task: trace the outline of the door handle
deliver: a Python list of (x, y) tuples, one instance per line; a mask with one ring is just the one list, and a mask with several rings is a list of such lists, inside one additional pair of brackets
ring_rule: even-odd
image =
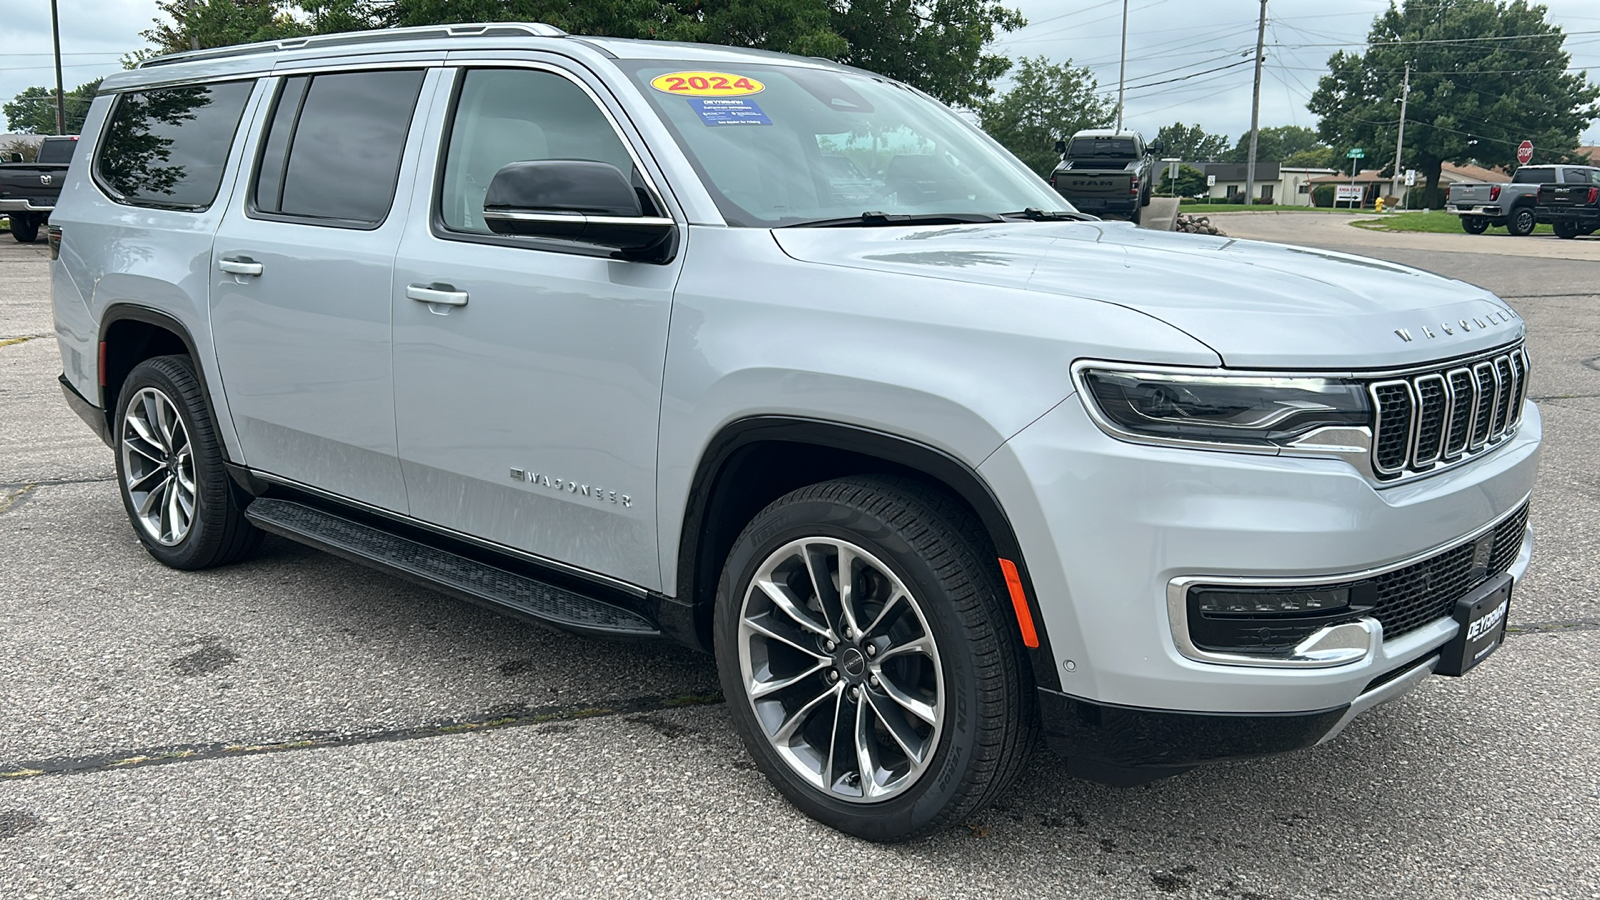
[(436, 283), (429, 284), (409, 284), (406, 289), (406, 296), (415, 301), (433, 304), (441, 304), (453, 306), (465, 306), (468, 302), (468, 293), (464, 291), (458, 291), (452, 285)]
[(235, 275), (258, 276), (263, 273), (264, 267), (262, 263), (257, 262), (246, 256), (221, 259), (218, 264), (221, 271)]

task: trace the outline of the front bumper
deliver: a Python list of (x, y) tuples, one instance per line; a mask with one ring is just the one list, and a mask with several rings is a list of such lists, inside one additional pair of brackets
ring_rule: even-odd
[[(1337, 580), (1432, 555), (1514, 512), (1532, 491), (1541, 432), (1538, 410), (1529, 403), (1519, 430), (1491, 454), (1436, 474), (1378, 488), (1347, 462), (1147, 446), (1113, 439), (1094, 425), (1074, 395), (1004, 445), (979, 468), (1008, 511), (1027, 561), (1062, 690), (1040, 696), (1052, 744), (1080, 758), (1175, 771), (1205, 761), (1295, 750), (1335, 732), (1347, 710), (1371, 705), (1373, 685), (1432, 657), (1458, 630), (1453, 620), (1441, 618), (1388, 640), (1377, 630), (1368, 653), (1348, 664), (1310, 668), (1226, 664), (1190, 659), (1176, 645), (1169, 605), (1169, 585), (1190, 577)], [(1183, 735), (1184, 754), (1153, 754), (1125, 742), (1140, 732)], [(1520, 578), (1531, 554), (1531, 533), (1526, 532), (1509, 572)], [(1087, 728), (1084, 710), (1092, 709), (1107, 724)], [(1254, 745), (1244, 736), (1265, 732), (1280, 736)], [(1114, 741), (1089, 740), (1098, 729)], [(1158, 724), (1131, 726), (1140, 717)]]

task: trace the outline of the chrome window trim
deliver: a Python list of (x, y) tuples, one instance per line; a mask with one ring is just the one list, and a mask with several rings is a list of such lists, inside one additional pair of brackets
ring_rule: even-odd
[[(1466, 534), (1392, 563), (1356, 571), (1307, 576), (1255, 576), (1187, 575), (1170, 578), (1167, 588), (1167, 606), (1170, 631), (1175, 647), (1181, 655), (1192, 661), (1220, 665), (1271, 668), (1325, 668), (1331, 665), (1347, 665), (1361, 660), (1333, 663), (1282, 658), (1253, 657), (1248, 655), (1207, 651), (1195, 646), (1189, 633), (1187, 599), (1189, 588), (1196, 586), (1269, 588), (1279, 587), (1289, 589), (1367, 580), (1417, 564), (1479, 539), (1516, 515), (1531, 500), (1531, 491), (1488, 523)], [(1371, 621), (1373, 628), (1373, 649), (1381, 646), (1383, 639), (1381, 623), (1369, 617), (1363, 617), (1357, 621)]]

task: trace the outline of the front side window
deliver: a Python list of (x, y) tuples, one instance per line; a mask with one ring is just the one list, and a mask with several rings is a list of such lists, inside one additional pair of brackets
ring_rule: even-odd
[(125, 93), (117, 98), (93, 169), (99, 182), (119, 203), (196, 211), (210, 207), (218, 193), (234, 136), (254, 82), (242, 81)]
[(942, 105), (888, 79), (858, 73), (800, 66), (742, 63), (711, 72), (704, 63), (645, 60), (620, 62), (675, 137), (731, 225), (753, 227), (813, 224), (879, 211), (888, 215), (999, 214), (1032, 209), (1072, 214), (1072, 207), (1041, 179), (996, 144)]
[(424, 76), (423, 70), (384, 70), (289, 77), (282, 84), (264, 142), (255, 184), (253, 204), (256, 212), (317, 221), (322, 224), (362, 227), (374, 227), (385, 219), (396, 194), (401, 159)]
[[(491, 233), (483, 218), (483, 200), (491, 181), (500, 168), (515, 161), (580, 160), (608, 163), (633, 176), (636, 186), (642, 185), (628, 151), (604, 114), (581, 88), (566, 78), (550, 72), (527, 69), (481, 69), (466, 71), (461, 84), (442, 171), (440, 191), (440, 218), (449, 230), (486, 235)], [(649, 213), (649, 200), (641, 194)]]

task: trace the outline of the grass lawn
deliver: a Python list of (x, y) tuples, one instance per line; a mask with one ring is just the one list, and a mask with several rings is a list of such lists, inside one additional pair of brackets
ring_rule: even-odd
[(1184, 200), (1180, 202), (1180, 212), (1193, 215), (1198, 214), (1252, 211), (1265, 212), (1309, 212), (1350, 214), (1354, 212), (1371, 212), (1344, 208), (1336, 209), (1294, 205), (1282, 205), (1209, 203)]
[[(1374, 219), (1365, 219), (1351, 224), (1371, 230), (1390, 232), (1411, 232), (1465, 234), (1460, 224), (1459, 217), (1442, 211), (1423, 212), (1415, 211), (1388, 215)], [(1542, 224), (1535, 228), (1534, 234), (1553, 234), (1551, 226)], [(1503, 229), (1491, 228), (1488, 233), (1503, 233)]]

